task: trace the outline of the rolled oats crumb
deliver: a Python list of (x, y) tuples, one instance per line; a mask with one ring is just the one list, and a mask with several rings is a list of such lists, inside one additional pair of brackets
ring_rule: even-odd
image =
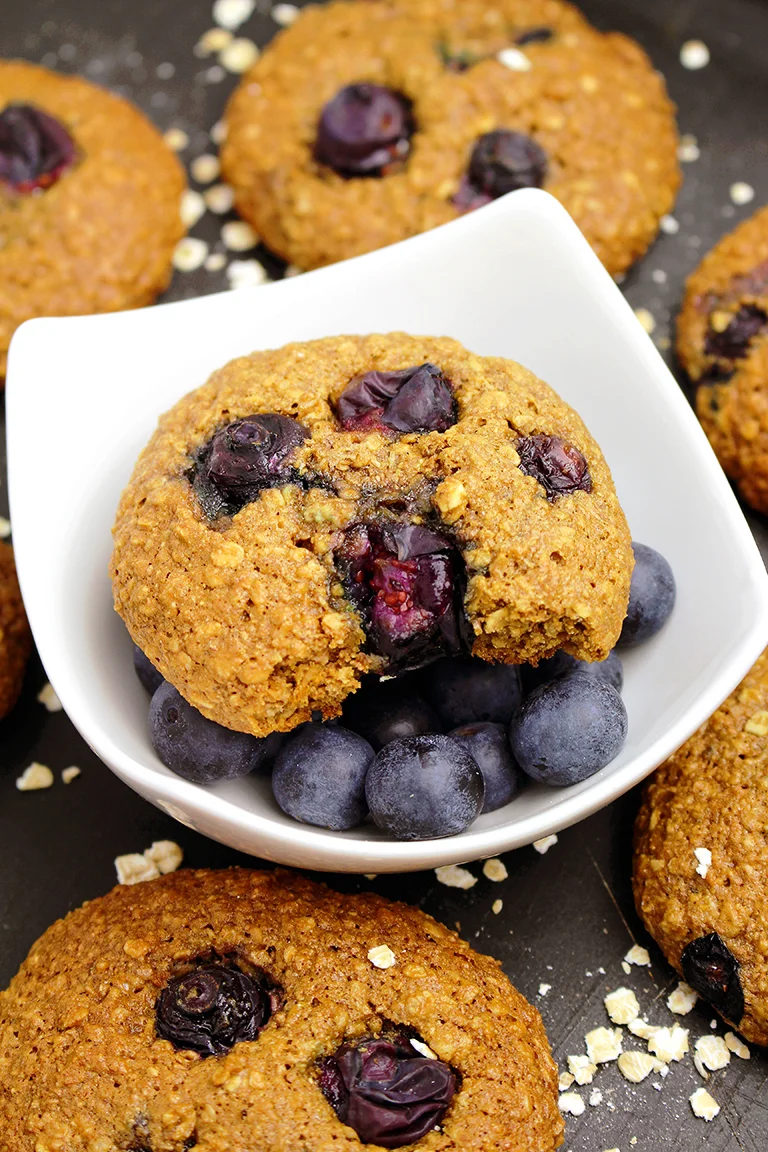
[(253, 228), (247, 222), (239, 220), (226, 222), (222, 227), (221, 234), (222, 241), (229, 250), (239, 252), (246, 251), (258, 245), (259, 239)]
[(680, 50), (680, 62), (687, 70), (698, 70), (707, 66), (710, 61), (710, 53), (706, 44), (702, 40), (694, 39), (683, 43)]
[(685, 134), (680, 139), (677, 151), (678, 159), (683, 163), (692, 163), (696, 161), (700, 158), (700, 151), (697, 139), (693, 134)]
[(222, 215), (228, 212), (232, 209), (234, 202), (234, 192), (231, 186), (221, 183), (212, 186), (204, 192), (203, 198), (208, 209), (215, 214)]
[(282, 27), (286, 27), (294, 23), (299, 15), (299, 10), (294, 4), (288, 3), (279, 3), (272, 8), (271, 15), (273, 20)]
[(556, 834), (552, 834), (533, 842), (533, 847), (539, 854), (543, 855), (558, 842), (558, 838)]
[(213, 7), (213, 19), (218, 26), (233, 32), (250, 18), (255, 8), (255, 0), (215, 0)]
[(424, 1042), (411, 1037), (410, 1042), (411, 1046), (419, 1053), (428, 1059), (437, 1060), (438, 1058), (437, 1054)]
[(622, 1051), (622, 1028), (611, 1029), (603, 1027), (599, 1027), (586, 1034), (585, 1041), (588, 1056), (593, 1063), (597, 1064), (610, 1062), (616, 1060)]
[(496, 858), (492, 858), (484, 862), (483, 867), (483, 874), (489, 881), (496, 882), (505, 881), (508, 877), (508, 870), (502, 861)]
[(73, 765), (63, 769), (61, 773), (62, 780), (64, 784), (68, 784), (81, 775), (81, 769), (78, 767)]
[(566, 1091), (571, 1087), (575, 1080), (574, 1076), (569, 1072), (563, 1072), (559, 1074), (558, 1087), (560, 1092)]
[(502, 911), (503, 907), (503, 901), (500, 899), (496, 899), (492, 905), (492, 910), (493, 914), (498, 915)]
[(435, 868), (435, 874), (438, 882), (448, 887), (456, 888), (467, 890), (473, 887), (477, 883), (477, 879), (471, 872), (457, 865), (447, 865)]
[(725, 1033), (724, 1040), (729, 1050), (740, 1059), (747, 1060), (751, 1059), (751, 1053), (747, 1045), (737, 1036), (733, 1032), (729, 1031)]
[(568, 1068), (576, 1083), (582, 1086), (590, 1084), (598, 1070), (596, 1063), (587, 1056), (578, 1054), (567, 1057)]
[(697, 861), (695, 872), (703, 878), (706, 878), (707, 874), (712, 862), (712, 854), (710, 850), (704, 847), (696, 847), (693, 853)]
[(49, 767), (37, 762), (32, 762), (24, 771), (20, 777), (16, 779), (16, 788), (21, 791), (41, 790), (51, 787), (54, 782), (54, 775)]
[(551, 989), (552, 985), (547, 983), (540, 983), (537, 993), (539, 997), (545, 997)]
[(623, 971), (626, 975), (629, 975), (631, 971), (631, 966), (625, 961), (627, 960), (622, 960), (621, 966)]
[(660, 225), (661, 231), (668, 235), (673, 235), (678, 233), (680, 227), (679, 223), (675, 217), (671, 215), (665, 215), (661, 218)]
[(673, 1061), (681, 1061), (689, 1049), (688, 1031), (676, 1024), (671, 1027), (659, 1027), (648, 1040), (648, 1048), (650, 1052), (658, 1057), (663, 1063), (668, 1064)]
[(233, 260), (229, 265), (226, 273), (231, 289), (237, 289), (261, 285), (269, 279), (265, 268), (256, 259), (252, 260)]
[(589, 1106), (594, 1107), (599, 1106), (603, 1101), (603, 1093), (598, 1089), (594, 1089), (589, 1096)]
[(606, 1149), (605, 1152), (620, 1152), (620, 1148), (612, 1148), (610, 1149)]
[(632, 1136), (634, 1137), (631, 1137), (629, 1142), (631, 1146), (635, 1146), (638, 1142), (638, 1140), (636, 1136)]
[(260, 51), (258, 47), (252, 40), (245, 38), (235, 38), (219, 54), (218, 58), (222, 66), (232, 74), (241, 74), (247, 71), (256, 61), (259, 57)]
[(505, 67), (513, 71), (522, 72), (531, 70), (532, 66), (530, 59), (521, 51), (517, 48), (509, 47), (500, 51), (497, 55), (496, 59)]
[(694, 1051), (705, 1067), (711, 1071), (717, 1071), (725, 1067), (730, 1063), (731, 1053), (724, 1039), (719, 1036), (708, 1034), (701, 1037), (695, 1042)]
[(220, 169), (220, 163), (217, 157), (209, 153), (204, 153), (193, 160), (190, 165), (190, 171), (192, 176), (198, 183), (205, 184), (209, 184), (219, 175)]
[(301, 275), (303, 270), (294, 264), (290, 264), (286, 266), (284, 273), (284, 278), (293, 278), (297, 276)]
[(610, 993), (604, 998), (604, 1004), (609, 1017), (614, 1024), (627, 1025), (639, 1016), (640, 1006), (635, 994), (630, 988), (622, 987)]
[(225, 255), (222, 253), (213, 252), (207, 257), (204, 263), (205, 271), (214, 272), (220, 271), (225, 267), (227, 260)]
[(693, 1058), (694, 1067), (698, 1073), (705, 1081), (709, 1081), (709, 1074), (699, 1055), (695, 1054)]
[(192, 237), (184, 237), (177, 245), (173, 255), (173, 265), (179, 272), (191, 272), (201, 267), (208, 253), (208, 245), (204, 240)]
[(114, 862), (119, 885), (129, 885), (159, 878), (160, 873), (155, 864), (142, 853), (131, 853), (117, 857)]
[[(768, 735), (768, 711), (760, 710), (747, 719), (744, 725), (744, 731), (759, 736), (763, 736)], [(730, 312), (728, 315), (730, 324), (732, 318)]]
[(695, 1116), (708, 1122), (713, 1120), (720, 1113), (720, 1107), (707, 1090), (703, 1088), (699, 1088), (690, 1095), (689, 1102), (692, 1110)]
[(394, 966), (396, 962), (396, 957), (394, 953), (387, 944), (382, 944), (371, 948), (368, 952), (368, 958), (374, 967), (384, 970), (388, 969)]
[(751, 202), (755, 196), (755, 190), (751, 185), (743, 181), (734, 182), (730, 187), (730, 195), (732, 202), (738, 206), (742, 206)]
[(687, 1015), (694, 1007), (698, 999), (698, 994), (686, 983), (681, 981), (668, 997), (666, 1003), (669, 1010), (673, 1013), (679, 1015)]
[(166, 143), (173, 151), (178, 152), (185, 150), (189, 144), (189, 138), (186, 132), (177, 127), (171, 127), (164, 135), (164, 139)]
[(618, 1059), (618, 1068), (624, 1078), (632, 1083), (640, 1083), (654, 1070), (656, 1061), (650, 1054), (639, 1051), (629, 1051), (621, 1054)]
[(204, 215), (206, 206), (202, 195), (197, 191), (190, 189), (186, 189), (182, 195), (180, 205), (180, 215), (182, 222), (187, 229), (192, 228), (201, 218)]
[(62, 705), (55, 691), (50, 683), (46, 683), (37, 696), (37, 701), (42, 704), (49, 713), (54, 713), (62, 710)]
[(577, 1117), (583, 1114), (585, 1110), (585, 1104), (582, 1098), (576, 1092), (566, 1092), (559, 1095), (558, 1105), (561, 1112)]
[(647, 308), (641, 307), (635, 309), (635, 316), (648, 335), (652, 334), (656, 327), (656, 321), (652, 314)]
[(177, 843), (169, 840), (153, 842), (150, 848), (145, 851), (144, 856), (155, 865), (161, 874), (167, 874), (178, 869), (183, 860), (183, 851)]
[(631, 965), (640, 966), (650, 966), (651, 962), (649, 953), (647, 949), (639, 945), (635, 944), (627, 953), (624, 958), (625, 962)]
[(218, 120), (212, 127), (209, 134), (212, 141), (217, 145), (223, 143), (226, 138), (227, 132), (227, 126), (225, 120)]
[(232, 39), (232, 32), (227, 29), (220, 27), (215, 27), (210, 29), (200, 37), (193, 50), (195, 55), (199, 57), (206, 57), (214, 53), (220, 52)]

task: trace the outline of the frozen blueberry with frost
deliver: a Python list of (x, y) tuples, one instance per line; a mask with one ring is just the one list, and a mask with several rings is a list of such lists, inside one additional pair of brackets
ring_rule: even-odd
[(482, 811), (485, 795), (485, 786), (482, 774), (473, 758), (460, 743), (444, 735), (423, 735), (392, 741), (377, 754), (366, 776), (366, 798), (374, 823), (399, 840), (417, 840), (444, 837), (462, 832)]
[(727, 327), (721, 333), (709, 328), (705, 344), (705, 354), (727, 360), (741, 359), (747, 355), (751, 341), (763, 331), (768, 323), (768, 316), (764, 310), (754, 305), (743, 305), (733, 316)]
[(591, 677), (596, 677), (604, 680), (612, 686), (617, 692), (621, 692), (623, 685), (623, 668), (621, 659), (614, 649), (605, 660), (593, 662), (582, 661), (561, 650), (553, 656), (540, 662), (537, 666), (523, 666), (521, 670), (524, 693), (528, 693), (542, 684), (547, 683), (563, 675), (575, 672)]
[(745, 1004), (740, 978), (740, 965), (717, 932), (712, 932), (689, 943), (683, 951), (681, 957), (681, 965), (685, 979), (691, 987), (729, 1020), (738, 1025), (744, 1013)]
[(632, 542), (635, 563), (631, 579), (628, 608), (618, 643), (620, 647), (627, 648), (642, 644), (658, 633), (665, 623), (673, 610), (676, 598), (676, 585), (671, 566), (660, 553), (645, 545)]
[(323, 108), (318, 126), (315, 147), (315, 159), (345, 177), (383, 176), (405, 161), (410, 151), (411, 138), (415, 129), (411, 103), (403, 94), (383, 86), (369, 83), (355, 83), (343, 88)]
[(21, 194), (51, 187), (74, 162), (76, 153), (74, 141), (63, 124), (47, 113), (29, 104), (14, 103), (6, 106), (0, 113), (0, 181)]
[(592, 492), (592, 483), (586, 459), (579, 450), (563, 441), (560, 437), (543, 434), (538, 434), (519, 438), (515, 445), (520, 458), (519, 469), (536, 480), (545, 488), (548, 501), (553, 502), (561, 496), (578, 491)]
[(627, 713), (619, 693), (604, 680), (574, 671), (536, 689), (528, 696), (510, 727), (510, 743), (513, 755), (523, 771), (535, 780), (553, 786), (572, 785), (588, 778), (612, 761), (623, 746), (627, 732)]
[(467, 650), (471, 640), (471, 631), (463, 606), (466, 578), (462, 556), (447, 537), (421, 525), (382, 520), (354, 524), (347, 529), (334, 557), (346, 593), (360, 614), (370, 650), (385, 659), (384, 673), (398, 673), (421, 667), (444, 655), (457, 655)]
[(390, 1029), (377, 1036), (368, 1036), (343, 1045), (320, 1063), (319, 1086), (341, 1121), (355, 1130), (361, 1142), (387, 1148), (397, 1148), (416, 1142), (440, 1124), (457, 1089), (457, 1077), (449, 1065), (438, 1059), (426, 1056), (412, 1045), (409, 1033)]
[(236, 420), (218, 431), (198, 455), (194, 470), (194, 485), (207, 515), (212, 518), (222, 513), (233, 514), (252, 501), (266, 488), (302, 483), (302, 476), (288, 464), (291, 456), (311, 433), (295, 419), (275, 414), (259, 414)]
[(342, 427), (349, 431), (389, 430), (399, 433), (444, 431), (457, 422), (457, 406), (450, 382), (435, 364), (425, 363), (419, 366), (397, 371), (371, 371), (352, 379), (337, 401), (337, 414)]
[(414, 677), (406, 676), (397, 680), (367, 684), (344, 702), (343, 723), (366, 739), (376, 751), (391, 741), (410, 736), (441, 732), (442, 728), (439, 718), (424, 698), (416, 692)]
[(470, 753), (480, 769), (485, 783), (485, 799), (482, 812), (492, 812), (510, 802), (520, 791), (524, 777), (511, 752), (506, 725), (499, 723), (480, 722), (461, 725), (448, 734)]
[(300, 822), (336, 830), (345, 830), (359, 825), (366, 815), (365, 786), (366, 774), (374, 757), (374, 751), (370, 744), (359, 735), (342, 727), (311, 723), (305, 725), (286, 741), (276, 759), (272, 775), (272, 786), (275, 799), (282, 810)]
[(133, 662), (136, 675), (145, 689), (153, 696), (165, 679), (140, 648), (133, 644)]
[(454, 204), (462, 210), (472, 210), (517, 189), (542, 186), (546, 178), (548, 163), (546, 153), (536, 141), (522, 132), (506, 130), (495, 130), (480, 137), (476, 142), (471, 155), (467, 173), (454, 198)]
[(472, 657), (442, 660), (423, 677), (423, 690), (447, 730), (461, 725), (481, 721), (508, 724), (519, 707), (521, 700), (520, 674), (517, 665), (494, 664)]
[(177, 774), (194, 783), (205, 784), (240, 777), (260, 768), (270, 749), (269, 738), (259, 739), (249, 734), (225, 728), (206, 718), (183, 698), (171, 684), (163, 682), (153, 695), (149, 711), (150, 732), (154, 748), (163, 764)]
[(265, 978), (243, 972), (236, 967), (220, 963), (206, 963), (169, 981), (158, 997), (155, 1010), (157, 1037), (168, 1040), (178, 1049), (192, 1050), (205, 1057), (225, 1054), (238, 1042), (255, 1040), (281, 1002), (278, 990), (270, 986)]

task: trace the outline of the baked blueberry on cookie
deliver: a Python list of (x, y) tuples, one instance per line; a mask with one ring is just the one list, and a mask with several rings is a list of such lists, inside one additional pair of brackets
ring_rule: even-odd
[(32, 647), (32, 639), (23, 605), (16, 572), (12, 548), (6, 542), (0, 542), (0, 720), (7, 714), (15, 704), (21, 691), (25, 671)]
[(434, 227), (518, 188), (543, 187), (563, 202), (611, 273), (621, 273), (647, 250), (679, 186), (674, 113), (662, 80), (638, 45), (622, 35), (597, 33), (573, 7), (558, 0), (503, 0), (490, 6), (483, 0), (413, 0), (363, 4), (340, 0), (308, 9), (270, 45), (242, 81), (227, 110), (227, 138), (222, 151), (223, 171), (235, 190), (237, 208), (275, 252), (302, 268), (316, 267), (375, 249)]
[(604, 660), (616, 642), (626, 613), (633, 560), (628, 530), (605, 459), (579, 417), (542, 381), (513, 361), (473, 355), (454, 340), (400, 334), (325, 338), (233, 360), (167, 413), (138, 462), (117, 511), (112, 571), (115, 607), (153, 666), (207, 719), (259, 736), (292, 729), (318, 712), (331, 719), (367, 672), (391, 676), (424, 666), (443, 656), (474, 655), (492, 663), (534, 662), (563, 648), (582, 660)]
[(5, 375), (8, 345), (15, 329), (25, 320), (44, 315), (59, 316), (111, 311), (150, 304), (169, 282), (173, 249), (183, 232), (179, 209), (185, 179), (180, 164), (153, 126), (127, 101), (76, 77), (59, 75), (24, 61), (0, 61), (0, 383)]
[(460, 1152), (502, 1149), (512, 1152), (550, 1152), (561, 1142), (563, 1125), (557, 1104), (557, 1074), (539, 1013), (513, 988), (495, 960), (478, 954), (453, 933), (417, 909), (372, 895), (342, 896), (291, 873), (232, 870), (223, 872), (185, 871), (110, 892), (54, 924), (36, 944), (0, 1001), (0, 1145), (17, 1152), (82, 1148), (132, 1150), (247, 1149), (253, 1152), (412, 1147)]
[(637, 910), (671, 964), (696, 991), (749, 1040), (768, 1045), (768, 919), (765, 894), (768, 883), (768, 850), (765, 833), (768, 815), (768, 651), (761, 656), (739, 687), (687, 743), (655, 772), (648, 784), (636, 825), (633, 885)]
[(763, 513), (768, 513), (768, 206), (747, 219), (717, 244), (690, 277), (678, 323), (677, 350), (681, 363), (697, 388), (696, 411), (722, 466), (746, 502)]

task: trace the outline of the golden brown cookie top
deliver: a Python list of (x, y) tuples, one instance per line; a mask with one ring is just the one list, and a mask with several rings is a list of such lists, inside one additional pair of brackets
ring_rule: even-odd
[(12, 709), (21, 691), (26, 666), (32, 647), (32, 640), (22, 600), (15, 567), (12, 548), (6, 542), (0, 542), (0, 720)]
[[(545, 384), (513, 361), (472, 355), (454, 340), (396, 334), (332, 337), (233, 360), (167, 413), (140, 459), (118, 509), (112, 570), (115, 604), (140, 648), (194, 706), (215, 721), (259, 735), (292, 728), (316, 710), (334, 716), (363, 673), (393, 670), (374, 645), (348, 560), (356, 526), (415, 525), (440, 535), (453, 568), (454, 610), (472, 626), (456, 648), (501, 663), (541, 658), (564, 646), (582, 659), (603, 659), (616, 642), (626, 610), (632, 559), (628, 529), (604, 458), (580, 418)], [(201, 453), (220, 429), (255, 413), (274, 413), (297, 420), (309, 434), (291, 453), (278, 487), (266, 487), (234, 514), (210, 519), (192, 477)], [(400, 371), (427, 363), (447, 381), (456, 411), (445, 431), (396, 434), (390, 430), (340, 427), (338, 400), (353, 379), (370, 372)], [(581, 481), (561, 495), (549, 493), (520, 455), (554, 436), (587, 470)]]
[[(557, 1075), (539, 1015), (512, 987), (496, 961), (473, 952), (467, 944), (420, 911), (370, 895), (342, 896), (293, 874), (232, 870), (223, 872), (183, 871), (153, 881), (116, 889), (56, 922), (40, 939), (0, 1000), (0, 1149), (31, 1152), (44, 1146), (52, 1152), (79, 1147), (181, 1149), (188, 1141), (206, 1152), (259, 1148), (260, 1152), (290, 1152), (300, 1145), (324, 1150), (361, 1148), (357, 1134), (341, 1123), (318, 1087), (319, 1062), (347, 1042), (379, 1032), (386, 1023), (410, 1028), (457, 1074), (460, 1086), (438, 1131), (431, 1131), (417, 1146), (439, 1152), (499, 1149), (509, 1152), (548, 1152), (560, 1143), (563, 1124), (557, 1106)], [(171, 981), (202, 963), (252, 974), (275, 991), (273, 1009), (257, 1039), (207, 1058), (156, 1035), (156, 1003)], [(368, 952), (386, 944), (396, 959), (390, 968), (375, 967)]]
[(768, 915), (764, 896), (768, 879), (768, 845), (764, 831), (768, 825), (768, 653), (763, 654), (736, 690), (701, 729), (650, 778), (636, 825), (633, 885), (637, 910), (669, 961), (707, 999), (749, 1039), (762, 1044), (768, 1043)]
[(26, 192), (0, 179), (0, 377), (4, 376), (7, 348), (13, 331), (23, 320), (42, 315), (66, 315), (115, 310), (150, 303), (170, 278), (172, 249), (183, 232), (179, 209), (185, 178), (180, 163), (142, 113), (129, 102), (78, 77), (60, 75), (25, 61), (0, 61), (0, 116), (12, 106), (28, 106), (53, 118), (74, 143), (74, 159), (49, 186)]

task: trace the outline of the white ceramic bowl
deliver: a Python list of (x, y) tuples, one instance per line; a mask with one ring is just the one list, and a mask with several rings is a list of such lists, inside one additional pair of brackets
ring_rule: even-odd
[[(565, 211), (542, 191), (522, 191), (443, 227), (387, 249), (280, 283), (122, 314), (28, 321), (13, 339), (7, 387), (10, 493), (14, 540), (23, 593), (42, 660), (69, 716), (96, 753), (132, 788), (183, 823), (243, 851), (288, 864), (327, 870), (377, 872), (409, 870), (484, 857), (531, 842), (586, 817), (637, 783), (686, 739), (734, 688), (768, 641), (768, 577), (742, 514), (692, 412), (645, 332)], [(227, 360), (252, 350), (319, 336), (397, 330), (456, 337), (477, 353), (512, 357), (538, 373), (578, 410), (605, 451), (635, 538), (660, 550), (672, 564), (678, 584), (678, 606), (655, 640), (625, 657), (625, 698), (629, 715), (629, 739), (614, 762), (589, 780), (567, 789), (531, 787), (508, 807), (480, 818), (461, 836), (416, 843), (393, 842), (368, 825), (341, 835), (296, 823), (278, 811), (267, 781), (248, 778), (202, 789), (175, 776), (158, 762), (148, 737), (146, 694), (135, 679), (128, 635), (112, 608), (107, 570), (111, 525), (120, 492), (159, 415)]]

